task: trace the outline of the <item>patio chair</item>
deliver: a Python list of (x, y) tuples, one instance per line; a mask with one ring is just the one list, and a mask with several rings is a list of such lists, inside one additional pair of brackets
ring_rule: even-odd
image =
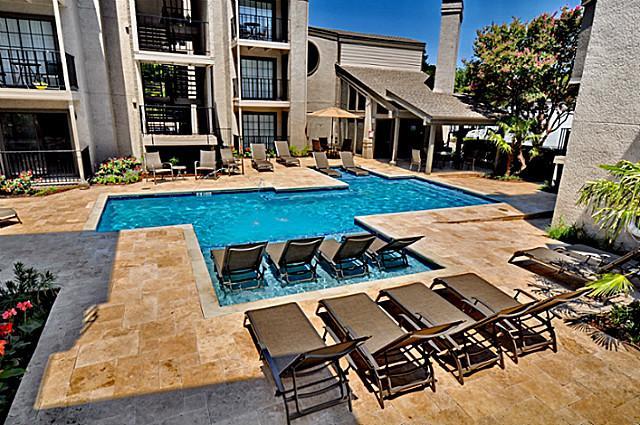
[(269, 243), (266, 249), (267, 257), (277, 270), (279, 275), (284, 279), (286, 283), (313, 281), (317, 280), (317, 263), (315, 259), (318, 249), (325, 237), (314, 237), (316, 238), (296, 239), (281, 243)]
[(300, 162), (298, 158), (295, 158), (291, 155), (289, 146), (286, 141), (275, 141), (275, 145), (277, 154), (277, 162), (282, 164), (288, 167), (291, 166), (300, 166)]
[[(170, 163), (161, 161), (160, 154), (159, 152), (146, 152), (145, 155), (145, 161), (147, 173), (147, 180), (150, 174), (153, 178), (154, 184), (158, 183), (157, 182), (157, 177), (160, 176), (163, 180), (165, 175), (171, 175), (172, 179), (174, 177), (173, 170)], [(165, 168), (168, 166), (170, 168)]]
[(235, 172), (240, 172), (240, 165), (238, 160), (234, 157), (232, 149), (228, 147), (220, 148), (221, 162), (222, 160), (222, 167), (227, 170), (228, 176)]
[(322, 147), (320, 143), (320, 140), (316, 139), (312, 139), (312, 151), (315, 152), (321, 152), (323, 151)]
[[(221, 284), (221, 286), (232, 290), (241, 289), (253, 289), (261, 287), (264, 281), (264, 271), (262, 267), (262, 259), (268, 242), (259, 242), (246, 244), (230, 245), (223, 249), (211, 250), (211, 256), (213, 260), (216, 274)], [(242, 285), (249, 282), (255, 282), (254, 286), (244, 286)]]
[(429, 387), (435, 392), (436, 381), (428, 349), (424, 348), (428, 342), (446, 334), (458, 324), (454, 323), (408, 332), (404, 331), (390, 316), (364, 292), (341, 297), (321, 300), (316, 313), (323, 321), (327, 329), (337, 341), (356, 341), (365, 336), (371, 337), (352, 352), (349, 357), (350, 364), (358, 374), (368, 390), (374, 393), (380, 406), (384, 409), (384, 400), (404, 393)]
[(261, 359), (271, 374), (276, 387), (275, 395), (283, 398), (288, 424), (294, 419), (328, 408), (345, 403), (351, 412), (351, 391), (347, 376), (348, 371), (342, 367), (339, 360), (352, 352), (367, 339), (366, 337), (350, 341), (342, 342), (328, 346), (319, 335), (297, 303), (290, 303), (260, 309), (247, 311), (245, 315), (244, 325), (249, 332)]
[(198, 180), (198, 173), (201, 171), (205, 172), (205, 178), (213, 174), (214, 178), (216, 178), (216, 172), (217, 168), (216, 161), (217, 163), (216, 155), (216, 151), (204, 151), (200, 150), (200, 160), (194, 162), (195, 179)]
[(377, 264), (379, 268), (384, 269), (392, 267), (408, 266), (408, 259), (406, 251), (406, 248), (423, 238), (423, 236), (415, 236), (411, 237), (392, 239), (388, 242), (380, 238), (376, 238), (367, 250), (367, 255)]
[(341, 159), (342, 165), (342, 169), (357, 176), (368, 176), (369, 172), (368, 171), (356, 166), (353, 158), (353, 154), (351, 152), (347, 152), (341, 151), (339, 154)]
[[(432, 287), (440, 286), (463, 306), (471, 308), (471, 312), (485, 318), (496, 314), (500, 316), (496, 324), (496, 328), (505, 339), (513, 361), (518, 364), (518, 357), (527, 353), (544, 349), (549, 347), (557, 353), (557, 343), (555, 331), (553, 327), (551, 309), (561, 304), (575, 300), (589, 292), (590, 288), (582, 288), (576, 291), (559, 294), (555, 296), (540, 300), (520, 289), (516, 289), (514, 298), (510, 296), (476, 274), (469, 273), (454, 276), (435, 278)], [(517, 298), (522, 295), (528, 297), (531, 301), (522, 304)]]
[(265, 145), (260, 143), (259, 144), (255, 144), (251, 143), (252, 166), (258, 171), (274, 171), (273, 164), (269, 160), (267, 156), (266, 149)]
[(14, 220), (21, 224), (22, 222), (18, 215), (18, 214), (14, 209), (10, 208), (0, 208), (0, 223), (9, 221)]
[[(357, 234), (343, 237), (340, 242), (334, 239), (327, 239), (322, 242), (319, 249), (319, 256), (330, 268), (337, 279), (343, 279), (349, 277), (356, 277), (367, 276), (369, 273), (369, 268), (365, 256), (366, 251), (375, 240), (375, 236), (370, 234)], [(346, 276), (345, 272), (349, 273)]]
[(523, 257), (552, 270), (559, 275), (564, 275), (580, 281), (588, 281), (596, 279), (598, 275), (614, 271), (627, 272), (628, 266), (637, 267), (640, 259), (640, 246), (621, 256), (612, 254), (583, 245), (578, 244), (552, 249), (545, 247), (541, 247), (525, 250), (516, 251), (508, 261), (513, 264)]
[(495, 314), (479, 320), (474, 319), (421, 282), (380, 291), (376, 301), (393, 317), (401, 323), (409, 330), (421, 329), (453, 322), (458, 324), (452, 328), (448, 334), (428, 342), (434, 349), (435, 357), (445, 369), (452, 373), (462, 386), (464, 382), (464, 376), (476, 370), (489, 367), (497, 363), (504, 370), (504, 358), (496, 336), (495, 322), (499, 319), (499, 315)]
[(323, 152), (313, 152), (313, 155), (316, 166), (316, 170), (322, 173), (331, 177), (340, 177), (341, 175), (339, 172), (331, 168), (330, 168), (328, 160), (326, 154)]
[(422, 164), (421, 151), (417, 149), (412, 149), (411, 154), (411, 161), (409, 166), (409, 170), (412, 170), (412, 167), (416, 166), (417, 168), (417, 172), (421, 172), (420, 171)]

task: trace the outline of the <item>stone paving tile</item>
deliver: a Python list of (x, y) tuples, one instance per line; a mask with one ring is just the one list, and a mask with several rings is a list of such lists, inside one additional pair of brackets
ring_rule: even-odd
[[(118, 234), (98, 234), (81, 230), (97, 197), (102, 193), (139, 191), (144, 187), (150, 191), (234, 186), (281, 185), (328, 183), (326, 178), (306, 168), (284, 171), (278, 165), (276, 173), (233, 177), (210, 182), (177, 181), (154, 185), (146, 183), (124, 188), (95, 188), (85, 191), (77, 190), (45, 198), (15, 200), (19, 211), (25, 215), (25, 225), (0, 228), (0, 265), (19, 260), (57, 272), (62, 288), (6, 424), (64, 423), (69, 424), (263, 424), (284, 423), (284, 410), (242, 324), (242, 310), (209, 319), (203, 318), (182, 228), (125, 231)], [(438, 390), (413, 393), (387, 402), (383, 411), (355, 374), (350, 379), (356, 397), (353, 413), (340, 406), (300, 419), (295, 424), (391, 424), (482, 424), (495, 423), (542, 424), (637, 423), (640, 415), (640, 354), (633, 352), (609, 352), (593, 343), (589, 337), (558, 322), (559, 353), (548, 351), (527, 355), (516, 365), (508, 359), (505, 371), (496, 367), (472, 374), (461, 387), (452, 376), (437, 366)], [(366, 223), (381, 232), (393, 235), (426, 234), (415, 250), (447, 268), (422, 275), (426, 281), (440, 274), (474, 271), (508, 291), (540, 283), (530, 272), (505, 263), (514, 250), (551, 243), (540, 227), (519, 219), (523, 210), (500, 203), (492, 208), (462, 209), (368, 217)], [(515, 197), (537, 195), (530, 185), (505, 183), (453, 174), (442, 178), (473, 189), (481, 187)], [(300, 304), (319, 331), (323, 324), (313, 313), (320, 294), (299, 294)], [(365, 163), (367, 167), (398, 176), (412, 174), (380, 163)], [(366, 291), (374, 297), (382, 283), (367, 284)], [(84, 323), (85, 311), (93, 312), (94, 322)], [(7, 279), (9, 270), (4, 266), (0, 279)], [(358, 290), (344, 286), (336, 292)], [(408, 277), (393, 282), (408, 282), (416, 278)]]

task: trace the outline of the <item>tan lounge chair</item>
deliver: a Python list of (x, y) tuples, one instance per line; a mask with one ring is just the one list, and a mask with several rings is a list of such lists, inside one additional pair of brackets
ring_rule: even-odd
[(423, 238), (423, 236), (416, 236), (410, 237), (392, 239), (388, 242), (379, 238), (376, 239), (367, 250), (367, 255), (377, 264), (379, 268), (384, 269), (391, 267), (408, 266), (408, 259), (406, 250), (409, 246)]
[(232, 149), (228, 147), (220, 149), (221, 160), (223, 168), (226, 169), (228, 174), (230, 175), (233, 173), (240, 172), (240, 165), (239, 160), (234, 157)]
[(384, 400), (403, 393), (428, 387), (435, 391), (436, 381), (429, 354), (428, 342), (447, 334), (457, 323), (436, 326), (407, 333), (378, 305), (367, 294), (359, 293), (342, 297), (321, 300), (316, 313), (323, 321), (334, 339), (345, 342), (358, 340), (366, 335), (371, 337), (349, 356), (351, 365), (356, 371), (369, 391), (374, 393), (381, 407), (384, 408)]
[(369, 270), (365, 255), (366, 251), (375, 239), (375, 235), (366, 234), (346, 235), (340, 242), (334, 239), (327, 239), (320, 245), (319, 252), (320, 257), (330, 268), (337, 279), (343, 279), (349, 277), (359, 277), (369, 275)]
[(291, 155), (289, 146), (286, 141), (275, 141), (275, 145), (277, 154), (277, 162), (282, 164), (288, 167), (291, 166), (300, 166), (300, 162), (298, 158), (296, 158)]
[(12, 220), (16, 220), (17, 222), (21, 224), (22, 222), (17, 213), (14, 209), (10, 208), (0, 208), (0, 223)]
[(368, 176), (369, 172), (368, 171), (356, 166), (354, 160), (352, 152), (342, 151), (339, 154), (341, 159), (342, 165), (342, 169), (348, 172), (357, 176)]
[(281, 243), (269, 243), (266, 249), (267, 256), (276, 269), (278, 273), (287, 283), (313, 281), (317, 280), (317, 263), (315, 260), (318, 249), (324, 238), (325, 237), (317, 237), (313, 238), (296, 239)]
[(261, 359), (272, 375), (276, 388), (276, 396), (282, 397), (285, 407), (287, 422), (311, 413), (345, 403), (351, 412), (351, 391), (347, 377), (347, 372), (340, 363), (340, 359), (348, 355), (368, 338), (363, 338), (342, 342), (328, 346), (319, 335), (305, 314), (295, 302), (246, 312), (244, 326), (248, 329)]
[(330, 168), (326, 153), (322, 152), (313, 152), (313, 155), (316, 166), (315, 165), (316, 170), (331, 177), (340, 177), (341, 175), (339, 172), (331, 168)]
[(173, 170), (170, 163), (166, 162), (162, 162), (160, 156), (159, 152), (146, 152), (145, 155), (145, 161), (147, 173), (147, 176), (151, 175), (155, 185), (157, 182), (157, 177), (160, 176), (163, 180), (165, 175), (171, 175), (172, 179), (174, 177)]
[(216, 152), (214, 151), (204, 151), (200, 150), (200, 160), (194, 162), (194, 166), (195, 178), (197, 181), (199, 172), (204, 172), (206, 177), (212, 175), (216, 178), (217, 163)]
[[(211, 256), (214, 262), (215, 270), (218, 278), (222, 286), (232, 290), (241, 289), (254, 289), (262, 286), (264, 279), (264, 271), (262, 267), (262, 259), (268, 242), (259, 242), (246, 244), (230, 245), (220, 250), (211, 250)], [(254, 282), (255, 284), (249, 287), (242, 285), (249, 282)]]
[[(524, 290), (516, 289), (514, 298), (510, 296), (476, 274), (469, 273), (460, 275), (436, 278), (433, 283), (432, 288), (440, 286), (463, 305), (470, 307), (482, 317), (489, 317), (498, 314), (500, 317), (496, 325), (502, 336), (506, 338), (508, 346), (512, 354), (511, 358), (517, 364), (518, 356), (550, 347), (553, 351), (557, 353), (557, 343), (555, 331), (553, 327), (551, 309), (559, 305), (579, 298), (589, 292), (590, 288), (582, 288), (576, 291), (559, 294), (542, 300), (538, 300)], [(517, 298), (522, 295), (528, 297), (530, 301), (522, 304)]]
[(444, 368), (450, 371), (456, 378), (460, 384), (464, 384), (464, 376), (476, 370), (488, 367), (497, 364), (504, 369), (504, 360), (502, 351), (496, 338), (495, 323), (500, 317), (496, 314), (483, 319), (475, 319), (465, 313), (423, 283), (414, 283), (381, 291), (376, 301), (391, 315), (411, 330), (421, 329), (453, 322), (459, 323), (448, 334), (430, 342), (438, 359)]
[(269, 160), (267, 156), (265, 144), (251, 144), (252, 165), (256, 170), (261, 171), (273, 171), (274, 169), (273, 164)]

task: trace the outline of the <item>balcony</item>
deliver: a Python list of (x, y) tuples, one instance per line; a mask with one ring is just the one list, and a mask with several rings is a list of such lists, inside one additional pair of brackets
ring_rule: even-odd
[[(239, 26), (240, 40), (250, 40), (285, 43), (288, 41), (287, 32), (288, 21), (284, 19), (272, 17), (249, 14), (240, 14)], [(237, 39), (236, 19), (234, 16), (231, 23), (233, 40)]]
[[(50, 90), (65, 90), (65, 85), (60, 52), (55, 50), (39, 49), (21, 49), (0, 47), (0, 88), (16, 88)], [(77, 83), (74, 58), (66, 53), (65, 57), (71, 81), (70, 88), (77, 89)]]
[[(286, 101), (289, 99), (288, 86), (288, 80), (284, 79), (262, 78), (251, 78), (246, 77), (241, 78), (242, 100), (248, 100), (271, 101)], [(239, 95), (237, 88), (237, 78), (234, 82), (234, 97), (238, 99)]]
[(170, 53), (175, 53), (191, 55), (204, 55), (208, 54), (206, 42), (206, 36), (207, 22), (194, 20), (189, 18), (169, 17), (150, 15), (136, 14), (137, 23), (138, 41), (140, 51), (141, 50)]

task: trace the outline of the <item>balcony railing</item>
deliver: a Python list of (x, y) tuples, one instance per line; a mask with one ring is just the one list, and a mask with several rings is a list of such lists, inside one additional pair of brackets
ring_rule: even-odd
[[(288, 89), (288, 80), (283, 79), (263, 78), (253, 78), (241, 77), (242, 99), (251, 100), (282, 101), (288, 100), (289, 96)], [(238, 98), (237, 87), (237, 79), (234, 82), (234, 96)]]
[[(240, 39), (277, 42), (288, 42), (287, 31), (288, 20), (280, 18), (247, 14), (240, 14), (239, 25)], [(233, 39), (237, 39), (236, 18), (234, 17), (231, 22)]]
[[(40, 151), (0, 151), (0, 174), (4, 175), (8, 178), (17, 178), (22, 171), (31, 171), (34, 178), (42, 182), (50, 183), (77, 182), (80, 177), (77, 158), (78, 151), (74, 150), (44, 150)], [(88, 154), (88, 148), (80, 152), (83, 160), (85, 173), (90, 172), (90, 160)]]
[(208, 53), (206, 46), (206, 36), (207, 22), (183, 18), (167, 17), (152, 15), (146, 15), (136, 14), (139, 48), (143, 50), (200, 55)]
[(193, 105), (175, 105), (153, 104), (144, 104), (140, 108), (144, 134), (173, 135), (199, 135), (212, 134), (214, 115), (214, 108), (200, 107)]
[[(0, 87), (15, 88), (46, 89), (51, 89), (64, 90), (65, 88), (60, 52), (54, 50), (40, 49), (23, 49), (0, 47)], [(75, 64), (72, 72), (75, 76)]]

